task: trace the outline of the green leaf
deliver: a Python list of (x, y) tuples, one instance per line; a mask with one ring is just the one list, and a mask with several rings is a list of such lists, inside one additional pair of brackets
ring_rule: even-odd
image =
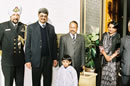
[(99, 40), (96, 40), (96, 44), (98, 47), (99, 44)]
[(100, 36), (97, 35), (93, 36), (91, 40), (94, 41), (98, 40), (100, 38), (98, 37)]
[(85, 65), (90, 68), (90, 67), (94, 67), (95, 65), (93, 60), (90, 61)]
[(96, 55), (96, 51), (93, 47), (91, 50), (91, 54), (93, 58), (94, 57), (95, 59)]

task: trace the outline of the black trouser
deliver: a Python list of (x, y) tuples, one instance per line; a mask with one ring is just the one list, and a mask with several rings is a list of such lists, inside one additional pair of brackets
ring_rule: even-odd
[(122, 85), (120, 86), (130, 86), (130, 76), (128, 76), (122, 75)]
[(77, 73), (77, 75), (78, 81), (80, 77), (81, 67), (74, 67)]
[(14, 78), (15, 80), (16, 85), (14, 86), (23, 86), (24, 84), (24, 65), (20, 66), (10, 66), (2, 65), (2, 70), (4, 75), (5, 81), (5, 86), (13, 86), (13, 82)]
[(52, 78), (52, 60), (51, 62), (48, 58), (50, 57), (44, 56), (41, 58), (41, 62), (40, 67), (36, 68), (38, 67), (32, 67), (32, 76), (33, 86), (41, 86), (41, 81), (40, 83), (41, 79), (42, 74), (43, 76), (43, 85), (46, 86), (51, 86)]

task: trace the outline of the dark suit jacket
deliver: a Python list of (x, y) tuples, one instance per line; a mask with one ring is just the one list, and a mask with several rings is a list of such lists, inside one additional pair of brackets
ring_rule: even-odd
[(79, 34), (77, 34), (76, 41), (75, 45), (74, 43), (73, 45), (73, 41), (69, 33), (63, 36), (61, 36), (60, 41), (60, 48), (59, 46), (60, 50), (59, 49), (60, 54), (59, 52), (60, 56), (59, 54), (60, 60), (60, 66), (61, 64), (61, 59), (65, 54), (66, 56), (66, 54), (71, 56), (72, 60), (72, 66), (73, 66), (77, 69), (75, 70), (80, 70), (80, 68), (83, 64), (84, 66), (85, 59), (84, 55), (85, 49), (85, 42), (84, 37)]
[[(25, 49), (25, 58), (26, 62), (30, 62), (32, 63), (32, 67), (38, 67), (40, 66), (41, 54), (42, 43), (41, 39), (40, 24), (37, 22), (34, 23), (28, 26), (27, 31), (28, 29), (27, 33), (27, 37)], [(49, 51), (49, 56), (48, 60), (51, 64), (53, 60), (57, 58), (57, 48), (56, 43), (57, 45), (56, 40), (56, 36), (55, 31), (53, 26), (48, 23), (46, 25), (47, 34), (47, 38)]]
[[(11, 21), (6, 21), (8, 22), (1, 23), (0, 26), (0, 50), (2, 50), (2, 64), (5, 65), (12, 66), (23, 65), (25, 61), (24, 56), (23, 46), (22, 45), (20, 50), (19, 50), (17, 46), (18, 45), (18, 41), (17, 38), (18, 40), (18, 35), (19, 35), (24, 38), (24, 34), (25, 28), (24, 24), (20, 22), (18, 23), (18, 27), (15, 29)], [(16, 49), (13, 48), (15, 48), (14, 46), (16, 45)], [(16, 52), (16, 53), (13, 52), (17, 51)], [(13, 40), (16, 39), (15, 41)], [(18, 52), (20, 51), (20, 53)]]
[(128, 36), (123, 37), (121, 40), (121, 44), (120, 48), (121, 52), (121, 73), (124, 75), (130, 76), (130, 36), (126, 35)]

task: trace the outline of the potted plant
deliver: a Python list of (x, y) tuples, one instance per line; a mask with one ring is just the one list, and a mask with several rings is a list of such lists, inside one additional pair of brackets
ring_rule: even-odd
[[(85, 42), (85, 65), (87, 69), (87, 71), (93, 71), (94, 73), (95, 65), (94, 60), (95, 60), (97, 53), (96, 51), (98, 47), (99, 43), (99, 34), (93, 33), (89, 33), (91, 34), (84, 34)], [(92, 70), (89, 70), (90, 69)]]

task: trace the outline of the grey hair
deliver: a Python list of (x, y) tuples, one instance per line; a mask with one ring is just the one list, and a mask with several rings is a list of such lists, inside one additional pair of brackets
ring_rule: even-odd
[(128, 22), (128, 26), (130, 29), (130, 19)]

